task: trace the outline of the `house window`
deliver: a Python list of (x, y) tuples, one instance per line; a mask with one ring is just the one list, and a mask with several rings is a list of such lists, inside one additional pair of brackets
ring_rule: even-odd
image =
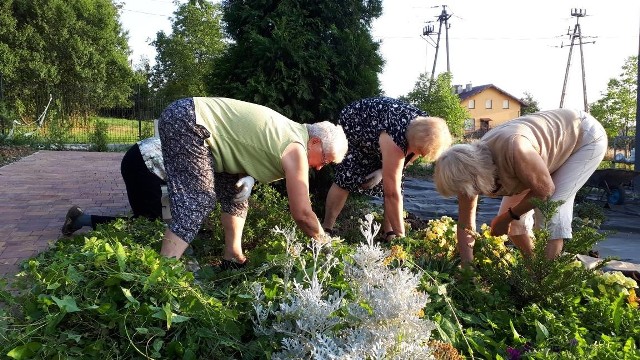
[(488, 109), (492, 109), (492, 101), (493, 100), (489, 99), (485, 101), (485, 108)]
[(509, 109), (509, 101), (510, 100), (506, 99), (504, 100), (503, 101), (502, 108), (505, 109)]
[(475, 131), (475, 119), (473, 118), (469, 118), (464, 121), (464, 125), (465, 131)]
[(475, 109), (475, 101), (476, 100), (473, 99), (469, 100), (468, 104), (468, 108), (471, 109)]

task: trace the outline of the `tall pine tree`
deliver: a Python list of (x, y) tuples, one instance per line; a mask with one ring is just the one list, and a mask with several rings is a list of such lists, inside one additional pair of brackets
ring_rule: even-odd
[(224, 13), (223, 18), (226, 34), (231, 41), (229, 48), (220, 58), (216, 59), (209, 80), (209, 91), (212, 95), (236, 98), (268, 106), (302, 124), (324, 120), (335, 121), (340, 110), (353, 100), (380, 94), (378, 75), (384, 63), (379, 53), (379, 45), (370, 34), (372, 21), (382, 14), (382, 0), (278, 0), (224, 0), (222, 4)]

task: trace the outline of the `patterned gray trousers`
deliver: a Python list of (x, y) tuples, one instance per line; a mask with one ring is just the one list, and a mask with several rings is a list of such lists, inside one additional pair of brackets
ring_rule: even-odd
[(231, 215), (245, 218), (248, 210), (248, 200), (241, 203), (236, 203), (232, 200), (236, 193), (235, 184), (239, 178), (240, 174), (215, 173), (214, 159), (205, 140), (212, 134), (203, 126), (196, 124), (196, 120), (194, 103), (192, 98), (186, 98), (174, 102), (163, 111), (159, 119), (158, 126), (167, 178), (167, 184), (171, 205), (172, 222), (169, 228), (184, 241), (189, 243), (195, 238), (206, 216), (214, 209), (216, 200), (220, 201), (222, 211)]

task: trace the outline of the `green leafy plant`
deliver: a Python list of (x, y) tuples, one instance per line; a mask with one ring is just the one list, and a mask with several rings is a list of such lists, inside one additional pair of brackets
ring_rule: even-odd
[[(250, 252), (260, 244), (273, 237), (272, 229), (277, 226), (296, 226), (289, 212), (287, 199), (270, 186), (265, 184), (256, 184), (249, 199), (250, 204), (242, 236), (243, 249)], [(216, 263), (221, 254), (224, 244), (224, 232), (220, 223), (221, 210), (219, 204), (214, 211), (208, 216), (201, 232), (191, 245), (201, 258), (206, 258), (205, 263)]]
[(596, 202), (587, 200), (574, 205), (574, 220), (573, 227), (580, 226), (588, 226), (594, 228), (599, 229), (602, 224), (606, 218), (604, 212), (603, 205)]
[(48, 114), (51, 119), (47, 127), (47, 134), (45, 142), (50, 147), (54, 149), (63, 149), (64, 145), (68, 142), (69, 136), (72, 126), (71, 122), (65, 122), (63, 118), (54, 110), (53, 110)]
[[(424, 287), (430, 295), (431, 301), (425, 308), (425, 315), (436, 323), (435, 338), (452, 344), (470, 358), (534, 359), (595, 359), (640, 358), (638, 347), (640, 330), (634, 328), (638, 323), (638, 300), (635, 294), (637, 282), (619, 273), (603, 273), (597, 269), (588, 270), (571, 255), (566, 254), (553, 261), (544, 259), (543, 250), (549, 234), (545, 231), (536, 232), (536, 254), (530, 258), (523, 257), (520, 252), (505, 244), (506, 237), (492, 237), (486, 224), (476, 236), (474, 268), (458, 268), (446, 273), (427, 272), (423, 280)], [(441, 252), (442, 257), (449, 256), (452, 246), (442, 246), (455, 240), (455, 223), (447, 218), (431, 220), (448, 241), (432, 244), (431, 253)], [(553, 213), (557, 204), (539, 205), (548, 214)], [(409, 240), (407, 248), (415, 245)]]
[(8, 132), (12, 127), (13, 121), (17, 119), (17, 113), (10, 108), (6, 101), (0, 101), (0, 129), (2, 130), (0, 133), (4, 134)]
[[(7, 326), (6, 337), (0, 344), (1, 353), (15, 359), (61, 357), (116, 357), (124, 352), (134, 357), (159, 358), (219, 358), (235, 353), (242, 344), (238, 341), (244, 327), (234, 321), (233, 312), (228, 310), (223, 302), (213, 295), (204, 293), (194, 282), (193, 276), (180, 262), (162, 257), (156, 251), (135, 242), (132, 237), (124, 234), (122, 219), (111, 227), (90, 237), (58, 240), (54, 249), (28, 261), (25, 265), (23, 288), (30, 290), (18, 298), (12, 311), (19, 311), (23, 317), (13, 319)], [(137, 231), (159, 241), (162, 227), (159, 223)]]
[(91, 145), (91, 151), (108, 151), (108, 123), (101, 120), (95, 121), (94, 130), (89, 136), (89, 141)]
[[(169, 358), (183, 359), (240, 358), (247, 359), (308, 358), (329, 358), (328, 354), (378, 352), (366, 358), (386, 358), (415, 351), (407, 358), (461, 359), (639, 359), (640, 324), (636, 282), (620, 273), (603, 273), (598, 269), (586, 270), (568, 254), (550, 262), (540, 254), (549, 235), (544, 231), (536, 233), (536, 255), (527, 259), (509, 245), (505, 237), (492, 237), (486, 224), (476, 235), (476, 259), (474, 267), (459, 267), (456, 250), (457, 223), (451, 218), (431, 219), (424, 228), (409, 228), (407, 236), (388, 243), (376, 244), (373, 213), (358, 224), (359, 238), (336, 238), (315, 243), (300, 234), (289, 217), (285, 199), (267, 186), (255, 188), (247, 222), (250, 264), (238, 271), (220, 271), (212, 260), (214, 244), (221, 249), (222, 241), (213, 241), (210, 234), (220, 226), (205, 227), (191, 255), (179, 261), (158, 255), (165, 224), (140, 219), (118, 220), (86, 234), (58, 240), (50, 249), (22, 264), (22, 272), (9, 284), (0, 282), (0, 358), (22, 359), (43, 358)], [(194, 275), (185, 264), (194, 259), (205, 266)]]
[(427, 161), (424, 158), (420, 157), (406, 167), (405, 171), (405, 175), (418, 178), (425, 178), (433, 176), (434, 168), (434, 163)]

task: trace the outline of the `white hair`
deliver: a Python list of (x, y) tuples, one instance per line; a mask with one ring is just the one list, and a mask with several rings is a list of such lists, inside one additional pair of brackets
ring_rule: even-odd
[(308, 132), (310, 137), (318, 137), (322, 142), (322, 146), (324, 153), (332, 155), (334, 163), (340, 163), (344, 158), (348, 149), (348, 141), (344, 132), (342, 126), (334, 124), (328, 121), (325, 121), (307, 125)]

